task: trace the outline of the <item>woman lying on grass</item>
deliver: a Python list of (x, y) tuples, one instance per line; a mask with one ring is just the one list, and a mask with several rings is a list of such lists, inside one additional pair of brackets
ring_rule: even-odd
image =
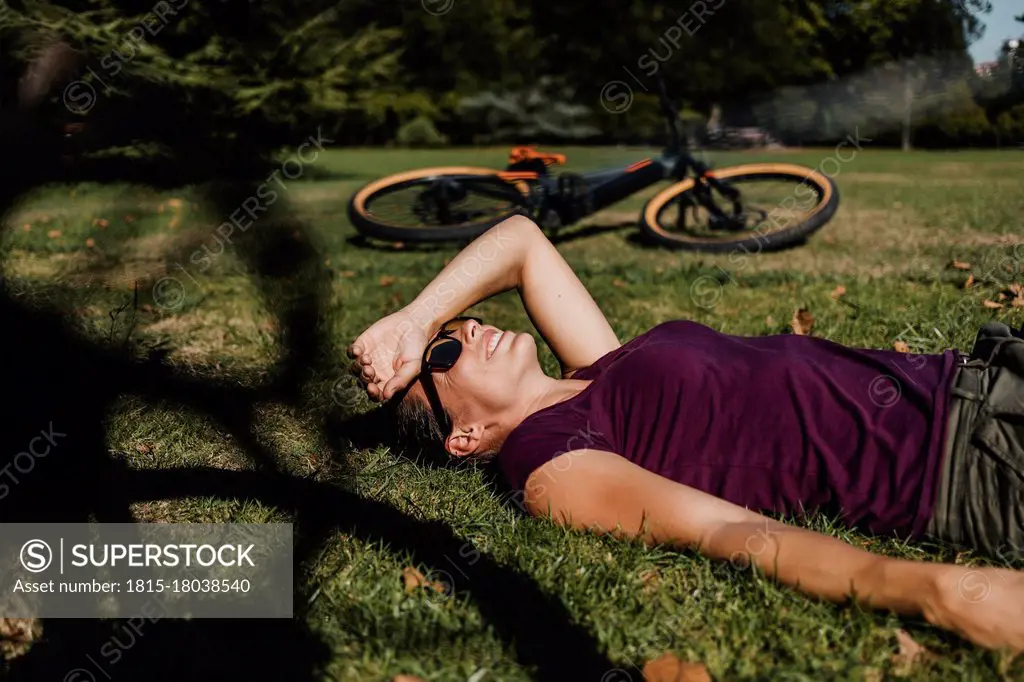
[[(841, 602), (852, 598), (871, 607), (919, 616), (987, 648), (1024, 650), (1024, 572), (1001, 568), (975, 568), (881, 557), (821, 534), (770, 519), (757, 511), (790, 514), (818, 508), (861, 530), (917, 538), (932, 537), (1003, 558), (1024, 553), (1024, 342), (1002, 325), (988, 324), (974, 350), (992, 361), (971, 359), (952, 350), (936, 355), (913, 356), (893, 351), (848, 348), (822, 339), (791, 335), (750, 338), (725, 335), (691, 321), (667, 322), (622, 345), (586, 289), (536, 225), (524, 218), (512, 218), (492, 229), (460, 253), (409, 306), (373, 324), (348, 350), (372, 400), (401, 400), (397, 410), (403, 422), (427, 427), (455, 458), (494, 458), (531, 513), (574, 527), (692, 548), (710, 557), (754, 562), (761, 571), (810, 595)], [(534, 338), (455, 315), (488, 297), (516, 287), (528, 314), (562, 365), (562, 378), (550, 378), (541, 370)]]

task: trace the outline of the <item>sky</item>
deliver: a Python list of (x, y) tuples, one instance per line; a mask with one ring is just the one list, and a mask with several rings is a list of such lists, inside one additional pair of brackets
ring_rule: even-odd
[(1014, 21), (1014, 16), (1024, 14), (1024, 0), (990, 0), (993, 7), (990, 13), (982, 15), (981, 19), (986, 27), (983, 37), (971, 45), (969, 50), (976, 63), (995, 60), (997, 54), (1006, 39), (1024, 35), (1024, 23)]

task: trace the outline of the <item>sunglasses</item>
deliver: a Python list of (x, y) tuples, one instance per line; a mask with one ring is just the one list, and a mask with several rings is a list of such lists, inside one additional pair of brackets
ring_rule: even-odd
[(462, 316), (451, 319), (442, 325), (440, 329), (425, 349), (422, 364), (423, 369), (430, 371), (447, 371), (453, 367), (461, 355), (463, 345), (461, 341), (453, 336), (467, 321), (474, 321), (482, 325), (483, 321), (479, 318)]
[(453, 336), (463, 324), (469, 321), (474, 321), (483, 325), (481, 318), (461, 316), (452, 319), (443, 324), (426, 348), (422, 359), (423, 379), (422, 383), (429, 403), (438, 424), (444, 433), (450, 432), (452, 426), (441, 404), (432, 376), (432, 371), (447, 371), (453, 367), (461, 355), (463, 344)]

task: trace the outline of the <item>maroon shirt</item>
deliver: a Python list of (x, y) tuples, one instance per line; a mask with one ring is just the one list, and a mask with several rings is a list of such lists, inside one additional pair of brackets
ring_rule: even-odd
[(794, 335), (743, 337), (722, 334), (695, 322), (667, 322), (621, 346), (573, 376), (593, 381), (575, 397), (532, 414), (511, 432), (498, 457), (499, 465), (510, 484), (521, 491), (533, 470), (564, 452), (588, 448), (614, 452), (655, 473), (750, 509), (790, 514), (813, 509), (841, 516), (845, 523), (869, 531), (921, 536), (931, 517), (939, 472), (956, 350), (937, 355), (910, 356), (894, 351), (849, 348), (826, 340)]

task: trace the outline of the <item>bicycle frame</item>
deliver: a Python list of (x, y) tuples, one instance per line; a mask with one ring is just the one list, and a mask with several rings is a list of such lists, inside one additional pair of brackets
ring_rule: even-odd
[(727, 183), (716, 179), (711, 174), (711, 169), (688, 153), (667, 148), (661, 157), (644, 159), (623, 167), (615, 167), (578, 174), (564, 173), (556, 176), (548, 175), (545, 170), (532, 171), (537, 175), (528, 178), (513, 171), (504, 174), (508, 180), (529, 179), (538, 181), (532, 204), (538, 221), (543, 220), (545, 214), (552, 210), (557, 216), (561, 225), (570, 224), (616, 203), (655, 184), (667, 180), (680, 181), (692, 175), (696, 181), (695, 196), (705, 209), (718, 218), (727, 219), (728, 215), (711, 199), (711, 191), (715, 190), (731, 201), (739, 213), (739, 193)]
[(570, 224), (616, 203), (659, 182), (667, 180), (682, 181), (692, 173), (695, 181), (695, 198), (712, 216), (727, 222), (730, 217), (712, 200), (711, 191), (717, 191), (731, 202), (737, 215), (742, 211), (739, 192), (728, 184), (713, 177), (710, 168), (682, 149), (677, 122), (679, 116), (668, 97), (663, 81), (659, 78), (659, 95), (669, 134), (669, 144), (659, 158), (646, 158), (624, 167), (615, 167), (578, 174), (566, 173), (554, 176), (548, 174), (548, 165), (542, 161), (511, 164), (501, 176), (508, 181), (535, 180), (537, 192), (533, 196), (532, 207), (538, 222), (548, 223), (545, 219), (549, 211), (556, 214), (560, 225)]

